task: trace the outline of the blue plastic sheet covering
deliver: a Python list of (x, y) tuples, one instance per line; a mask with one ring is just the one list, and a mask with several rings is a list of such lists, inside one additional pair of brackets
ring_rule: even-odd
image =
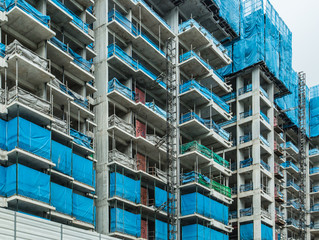
[(118, 196), (119, 197), (126, 199), (135, 203), (140, 203), (140, 189), (141, 187), (140, 180), (135, 180), (123, 175), (119, 173), (113, 173), (115, 172), (111, 173), (110, 174), (110, 197)]
[(250, 224), (241, 224), (240, 227), (240, 240), (254, 240), (254, 232), (253, 223), (248, 223)]
[[(167, 202), (167, 191), (164, 190), (160, 188), (156, 187), (155, 188), (155, 207), (159, 208), (160, 207), (166, 202)], [(167, 207), (165, 206), (164, 210), (167, 211)]]
[(137, 237), (141, 237), (141, 216), (140, 214), (136, 214), (117, 208), (112, 208), (110, 212), (111, 220), (110, 232), (118, 232), (123, 233)]
[(167, 115), (166, 111), (165, 111), (159, 107), (153, 102), (146, 102), (145, 105), (152, 110), (166, 119)]
[(7, 138), (7, 122), (1, 119), (0, 120), (0, 149), (6, 150), (7, 148), (7, 142), (6, 144)]
[(9, 197), (16, 194), (38, 200), (49, 204), (50, 196), (50, 176), (48, 175), (27, 167), (19, 164), (15, 164), (10, 166), (6, 170), (6, 185), (5, 189), (7, 197)]
[(273, 232), (272, 228), (267, 226), (263, 224), (261, 224), (261, 240), (273, 240)]
[(310, 88), (310, 135), (311, 137), (315, 137), (319, 136), (319, 85), (315, 86)]
[(213, 42), (223, 53), (227, 54), (227, 50), (216, 38), (212, 36), (212, 34), (197, 22), (193, 19), (190, 19), (185, 22), (181, 23), (179, 26), (179, 33), (180, 33), (189, 29), (193, 27), (194, 26), (209, 40)]
[[(248, 0), (246, 1), (242, 1), (242, 11), (240, 39), (237, 39), (231, 43), (232, 47), (232, 58), (233, 62), (232, 66), (232, 70), (230, 73), (230, 67), (228, 66), (219, 71), (223, 76), (232, 73), (239, 71), (255, 64), (261, 61), (265, 62), (271, 73), (281, 81), (289, 88), (292, 68), (292, 34), (287, 26), (273, 7), (268, 0)], [(229, 51), (229, 46), (225, 48)], [(220, 1), (223, 2), (228, 3), (228, 1)]]
[[(67, 86), (60, 82), (59, 83), (60, 90), (61, 90), (72, 97), (74, 100), (74, 102), (85, 108), (88, 108), (88, 99), (84, 97), (81, 96), (81, 95), (74, 92), (68, 88), (67, 87)], [(72, 51), (71, 48), (70, 51)]]
[[(180, 63), (181, 63), (193, 57), (197, 58), (204, 66), (210, 70), (212, 70), (212, 67), (199, 56), (193, 51), (192, 50), (190, 51), (185, 53), (179, 56), (181, 57), (179, 57)], [(224, 79), (222, 78), (221, 78), (222, 80)]]
[(222, 204), (199, 193), (194, 193), (186, 194), (181, 196), (181, 214), (182, 216), (189, 215), (197, 213), (201, 215), (205, 216), (209, 218), (212, 218), (227, 225), (228, 223), (228, 207)]
[(200, 91), (206, 98), (212, 100), (216, 103), (223, 109), (228, 113), (229, 113), (230, 109), (229, 105), (227, 103), (214, 93), (212, 92), (207, 88), (196, 81), (197, 80), (191, 79), (193, 80), (190, 80), (181, 85), (180, 86), (180, 93), (183, 93), (188, 91), (192, 89), (196, 89)]
[(51, 132), (43, 128), (20, 117), (16, 117), (8, 122), (7, 129), (7, 144), (8, 152), (16, 147), (23, 149), (37, 155), (47, 159), (50, 159), (51, 136)]
[(50, 19), (50, 17), (45, 15), (44, 15), (27, 2), (23, 0), (5, 0), (6, 8), (6, 12), (10, 11), (13, 7), (17, 6), (28, 14), (33, 17), (46, 26), (48, 26)]
[(132, 100), (135, 100), (135, 92), (129, 88), (122, 84), (121, 84), (119, 80), (115, 78), (114, 78), (108, 82), (108, 92), (112, 92), (112, 91), (116, 90), (123, 94), (125, 96)]
[(156, 219), (155, 222), (155, 240), (167, 240), (168, 238), (168, 233), (167, 226), (168, 226), (167, 222), (163, 222), (159, 220)]
[(51, 182), (51, 202), (52, 206), (54, 206), (58, 212), (59, 212), (70, 215), (72, 214), (72, 190), (63, 186)]
[(5, 56), (5, 52), (6, 46), (2, 43), (0, 43), (0, 56), (4, 57)]
[(72, 167), (73, 171), (72, 172), (74, 179), (89, 185), (92, 186), (93, 186), (93, 177), (94, 173), (93, 168), (93, 163), (92, 161), (73, 153), (72, 156), (73, 157), (72, 162)]
[(229, 140), (230, 136), (230, 135), (227, 131), (222, 128), (212, 120), (206, 119), (204, 119), (200, 117), (195, 113), (193, 112), (188, 112), (190, 113), (183, 114), (180, 119), (180, 122), (181, 124), (190, 120), (195, 119), (197, 120), (205, 126), (210, 129), (212, 129), (222, 137), (226, 140)]
[(75, 130), (71, 128), (70, 131), (70, 135), (75, 138), (74, 139), (73, 141), (78, 144), (82, 146), (86, 147), (90, 149), (92, 149), (91, 144), (92, 140), (93, 139), (89, 137), (82, 133)]
[(6, 188), (5, 190), (6, 184), (6, 168), (2, 166), (0, 166), (0, 196), (6, 196)]
[(94, 203), (93, 199), (89, 198), (73, 193), (72, 198), (73, 199), (72, 204), (72, 211), (74, 218), (75, 216), (78, 220), (86, 222), (91, 223), (93, 224), (94, 216)]
[(54, 164), (55, 162), (56, 166), (53, 168), (59, 171), (68, 175), (71, 175), (72, 159), (72, 149), (57, 142), (53, 140), (52, 141), (52, 148), (51, 157)]
[(182, 240), (228, 240), (229, 238), (229, 236), (221, 232), (209, 228), (199, 224), (192, 224), (194, 225), (183, 226), (182, 229)]
[(74, 60), (73, 61), (79, 66), (85, 70), (89, 72), (91, 69), (93, 62), (87, 60), (83, 58), (78, 54), (74, 52), (71, 48), (69, 48), (69, 52), (74, 58)]
[[(51, 42), (56, 46), (62, 50), (66, 52), (68, 52), (68, 46), (58, 39), (59, 38), (54, 37), (50, 39), (50, 43)], [(59, 0), (55, 0), (57, 1)]]

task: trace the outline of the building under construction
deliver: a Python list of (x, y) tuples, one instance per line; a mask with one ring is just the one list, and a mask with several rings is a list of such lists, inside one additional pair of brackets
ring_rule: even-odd
[(307, 88), (305, 74), (292, 69), (292, 33), (268, 0), (4, 0), (0, 0), (0, 205), (0, 239), (85, 239), (224, 240), (228, 239), (255, 240), (319, 239), (319, 99), (319, 86)]

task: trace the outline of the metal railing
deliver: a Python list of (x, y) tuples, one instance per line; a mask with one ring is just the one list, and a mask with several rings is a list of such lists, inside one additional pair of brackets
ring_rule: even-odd
[(242, 160), (240, 163), (240, 168), (243, 168), (251, 166), (253, 162), (253, 159), (251, 158), (247, 158), (249, 159)]
[(270, 166), (262, 160), (260, 160), (260, 164), (268, 171), (270, 171)]
[(245, 192), (253, 190), (253, 183), (248, 183), (250, 184), (244, 184), (240, 185), (240, 192)]
[(248, 110), (250, 111), (241, 112), (240, 115), (240, 119), (242, 119), (246, 118), (250, 116), (252, 116), (252, 110)]
[(239, 89), (238, 90), (238, 95), (240, 96), (241, 95), (249, 92), (252, 91), (252, 84), (249, 84)]
[(248, 216), (252, 216), (253, 214), (253, 209), (251, 206), (250, 208), (240, 209), (240, 217)]

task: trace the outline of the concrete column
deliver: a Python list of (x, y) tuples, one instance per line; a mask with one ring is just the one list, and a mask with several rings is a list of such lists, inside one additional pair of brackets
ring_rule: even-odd
[(107, 165), (108, 161), (108, 131), (107, 133), (108, 125), (108, 101), (107, 96), (108, 70), (107, 55), (108, 35), (107, 23), (108, 1), (104, 0), (96, 0), (95, 2), (96, 16), (97, 20), (94, 24), (95, 34), (95, 47), (97, 54), (94, 64), (95, 64), (95, 78), (97, 91), (95, 95), (96, 105), (94, 109), (96, 116), (97, 129), (96, 130), (96, 156), (97, 160), (96, 173), (96, 178), (97, 186), (96, 191), (98, 198), (95, 202), (96, 208), (96, 230), (100, 233), (107, 234), (109, 231), (109, 207), (107, 199), (109, 195), (108, 188), (109, 190), (108, 169)]

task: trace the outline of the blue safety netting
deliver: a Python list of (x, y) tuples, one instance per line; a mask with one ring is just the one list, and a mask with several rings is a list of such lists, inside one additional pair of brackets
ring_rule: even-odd
[(225, 234), (214, 229), (209, 228), (199, 224), (192, 224), (194, 225), (183, 226), (182, 229), (182, 240), (228, 240), (229, 238), (229, 236)]
[(0, 43), (0, 56), (4, 57), (5, 56), (5, 52), (6, 46), (2, 43)]
[(71, 175), (71, 171), (72, 155), (72, 149), (57, 142), (53, 140), (52, 141), (52, 146), (51, 157), (54, 164), (55, 162), (56, 166), (53, 168), (59, 171), (68, 175)]
[(140, 237), (141, 235), (141, 216), (140, 214), (136, 214), (117, 208), (112, 208), (110, 212), (111, 221), (110, 228), (110, 232), (118, 232), (128, 234), (136, 237)]
[(74, 178), (74, 179), (89, 185), (92, 186), (93, 186), (93, 177), (94, 173), (93, 168), (93, 163), (92, 161), (73, 153), (72, 156), (72, 174)]
[(109, 58), (115, 55), (116, 56), (120, 58), (136, 71), (140, 70), (141, 71), (147, 75), (153, 80), (157, 82), (162, 86), (165, 88), (166, 88), (166, 84), (162, 81), (158, 79), (156, 75), (146, 68), (140, 63), (134, 59), (125, 52), (119, 47), (115, 44), (110, 44), (108, 47), (108, 58)]
[(82, 133), (71, 128), (70, 130), (70, 134), (74, 139), (73, 141), (78, 144), (82, 146), (86, 147), (90, 149), (92, 149), (91, 145), (92, 139), (92, 138)]
[[(54, 37), (50, 39), (50, 43), (51, 42), (56, 46), (62, 50), (66, 52), (68, 52), (68, 46), (58, 39), (59, 38)], [(57, 1), (59, 0), (55, 0)]]
[(94, 203), (93, 199), (89, 198), (73, 193), (72, 196), (72, 213), (75, 218), (81, 221), (87, 222), (93, 224), (94, 218)]
[(140, 203), (140, 193), (141, 185), (140, 180), (135, 180), (123, 175), (119, 173), (113, 173), (115, 172), (111, 173), (110, 174), (110, 197), (114, 197), (117, 196), (128, 200), (136, 203)]
[(167, 226), (168, 226), (167, 222), (163, 222), (159, 220), (156, 219), (155, 222), (155, 240), (167, 240), (168, 238), (168, 231)]
[(212, 100), (228, 113), (229, 113), (230, 109), (229, 105), (223, 100), (213, 92), (211, 91), (207, 88), (196, 81), (197, 80), (191, 79), (193, 80), (190, 80), (181, 85), (180, 86), (180, 93), (183, 93), (188, 91), (192, 89), (196, 89), (200, 91), (206, 98)]
[(74, 52), (71, 48), (69, 48), (69, 52), (74, 58), (74, 60), (73, 61), (79, 66), (85, 70), (89, 72), (91, 69), (93, 62), (91, 61), (89, 61), (83, 58), (78, 54)]
[(10, 166), (6, 170), (6, 186), (5, 188), (6, 196), (9, 197), (16, 194), (34, 199), (48, 203), (49, 203), (50, 199), (50, 176), (41, 172), (35, 170), (19, 164), (15, 164)]
[(6, 196), (6, 188), (5, 190), (6, 186), (6, 168), (2, 166), (0, 166), (0, 196)]
[(76, 93), (68, 88), (67, 87), (67, 86), (60, 82), (58, 82), (60, 90), (61, 90), (72, 97), (75, 103), (76, 103), (85, 108), (87, 108), (89, 107), (88, 103), (88, 99), (84, 97), (77, 93)]
[[(159, 208), (163, 206), (164, 206), (165, 203), (167, 203), (167, 191), (164, 190), (160, 188), (156, 187), (155, 188), (155, 207)], [(167, 211), (167, 206), (165, 205), (166, 206), (162, 209), (165, 211)]]
[(108, 82), (108, 92), (112, 92), (112, 91), (116, 90), (123, 94), (125, 96), (132, 100), (135, 100), (135, 92), (129, 88), (122, 84), (121, 84), (119, 80), (115, 78), (114, 78)]
[(153, 102), (146, 102), (145, 105), (152, 110), (166, 119), (167, 115), (166, 111), (165, 111), (159, 107)]
[(6, 150), (7, 148), (7, 122), (1, 119), (0, 120), (0, 149)]
[(261, 224), (261, 240), (273, 240), (273, 232), (272, 228), (267, 226), (263, 224)]
[(230, 136), (230, 135), (227, 131), (222, 128), (211, 119), (204, 119), (200, 117), (195, 113), (193, 112), (188, 112), (190, 113), (183, 114), (180, 119), (180, 122), (181, 124), (192, 120), (192, 119), (196, 119), (197, 120), (205, 126), (210, 129), (212, 129), (222, 137), (226, 140), (229, 140)]
[(241, 224), (240, 227), (240, 240), (254, 240), (254, 232), (253, 223), (248, 223), (250, 224)]
[[(44, 15), (27, 2), (23, 0), (5, 0), (6, 11), (8, 12), (13, 8), (16, 6), (20, 8), (20, 9), (24, 11), (28, 14), (33, 17), (40, 22), (46, 26), (48, 26), (50, 19), (50, 18), (51, 17)], [(3, 3), (4, 0), (2, 0)]]
[(55, 183), (51, 182), (51, 203), (56, 209), (56, 211), (66, 214), (71, 215), (72, 213), (72, 190), (66, 187), (59, 185)]
[(207, 30), (197, 22), (193, 19), (190, 19), (185, 22), (181, 23), (179, 26), (179, 33), (183, 32), (193, 27), (194, 26), (208, 39), (214, 43), (223, 53), (227, 54), (227, 49)]
[(315, 137), (319, 136), (319, 85), (315, 86), (310, 88), (310, 135), (311, 137)]
[(9, 151), (17, 147), (25, 150), (45, 158), (50, 159), (51, 139), (51, 132), (43, 128), (20, 117), (16, 117), (8, 122), (7, 127), (7, 147)]
[(194, 214), (196, 213), (205, 216), (209, 218), (212, 218), (227, 225), (228, 223), (228, 206), (225, 205), (207, 197), (199, 193), (195, 192), (195, 193), (186, 194), (181, 196), (181, 214), (182, 216)]
[[(185, 53), (181, 55), (180, 55), (179, 59), (180, 63), (181, 63), (193, 57), (194, 57), (200, 61), (207, 69), (212, 70), (212, 67), (199, 56), (193, 51), (192, 50), (190, 51)], [(223, 80), (224, 82), (224, 80), (221, 76), (221, 80)], [(215, 73), (217, 73), (216, 71)]]

